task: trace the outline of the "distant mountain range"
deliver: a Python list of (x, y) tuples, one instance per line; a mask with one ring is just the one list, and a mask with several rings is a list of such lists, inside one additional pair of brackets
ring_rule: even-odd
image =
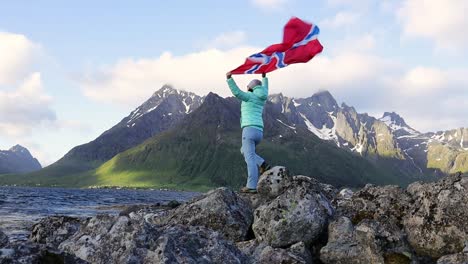
[(0, 150), (0, 174), (17, 173), (25, 173), (39, 170), (42, 168), (40, 164), (37, 159), (33, 157), (27, 149), (19, 145), (16, 145), (8, 150)]
[[(89, 143), (75, 147), (57, 162), (37, 172), (19, 176), (0, 177), (0, 183), (36, 184), (85, 187), (94, 185), (162, 187), (192, 189), (206, 189), (219, 185), (239, 186), (244, 183), (246, 175), (244, 162), (240, 152), (239, 101), (234, 98), (222, 98), (214, 94), (209, 94), (204, 98), (191, 93), (177, 90), (169, 86), (164, 86), (149, 99), (119, 123)], [(360, 186), (366, 183), (386, 184), (390, 183), (403, 185), (416, 180), (424, 179), (428, 180), (454, 171), (468, 171), (468, 129), (449, 130), (435, 133), (421, 133), (412, 128), (396, 113), (385, 113), (380, 119), (359, 112), (343, 103), (340, 107), (329, 92), (323, 91), (306, 98), (289, 98), (280, 94), (270, 95), (264, 112), (265, 128), (265, 139), (259, 146), (259, 152), (274, 164), (286, 165), (297, 173), (309, 175), (339, 186)]]

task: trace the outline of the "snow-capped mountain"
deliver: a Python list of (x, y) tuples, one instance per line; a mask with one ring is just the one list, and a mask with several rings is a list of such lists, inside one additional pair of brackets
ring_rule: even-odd
[(153, 111), (157, 109), (163, 112), (163, 117), (175, 115), (176, 116), (180, 115), (184, 116), (190, 113), (201, 105), (204, 99), (192, 93), (175, 89), (169, 85), (165, 85), (151, 96), (148, 100), (131, 112), (129, 116), (123, 120), (128, 128), (136, 125), (141, 117), (146, 116)]
[(0, 174), (9, 173), (24, 173), (34, 171), (41, 169), (41, 166), (37, 159), (33, 157), (29, 151), (25, 148), (19, 145), (16, 145), (8, 150), (0, 150)]
[(411, 135), (417, 135), (421, 134), (421, 133), (410, 127), (401, 116), (394, 112), (385, 112), (383, 116), (384, 117), (379, 118), (379, 120), (383, 122), (392, 130), (394, 134), (398, 136)]
[(84, 171), (94, 168), (103, 162), (124, 151), (141, 143), (147, 139), (161, 132), (168, 130), (202, 104), (203, 98), (192, 93), (175, 89), (169, 85), (165, 85), (157, 91), (147, 100), (141, 105), (135, 109), (126, 117), (113, 127), (106, 131), (94, 140), (88, 143), (76, 147), (71, 150), (60, 160), (45, 169), (51, 174), (63, 174), (64, 170), (68, 173)]
[(398, 166), (401, 170), (410, 175), (451, 173), (460, 170), (468, 170), (468, 129), (458, 129), (433, 133), (421, 133), (409, 126), (401, 116), (394, 112), (385, 112), (383, 116), (378, 119), (367, 114), (359, 114), (354, 107), (349, 106), (344, 103), (340, 106), (329, 92), (323, 91), (306, 98), (297, 99), (286, 97), (280, 94), (270, 96), (269, 101), (274, 104), (277, 109), (281, 109), (282, 113), (287, 116), (287, 125), (292, 127), (305, 126), (312, 133), (321, 139), (335, 144), (339, 147), (355, 152), (372, 160), (379, 159), (388, 159), (392, 166)]
[[(306, 98), (290, 98), (280, 94), (270, 95), (267, 110), (275, 113), (264, 116), (275, 120), (265, 120), (271, 127), (265, 129), (266, 136), (272, 130), (281, 138), (289, 133), (309, 133), (338, 147), (364, 157), (371, 161), (383, 161), (393, 168), (397, 167), (403, 173), (407, 175), (435, 174), (448, 173), (460, 170), (468, 171), (468, 133), (467, 128), (442, 132), (422, 134), (408, 125), (399, 114), (387, 112), (379, 119), (364, 113), (358, 113), (355, 108), (344, 103), (339, 105), (328, 91), (323, 91)], [(166, 85), (156, 92), (145, 102), (134, 110), (117, 124), (89, 143), (75, 147), (56, 163), (44, 169), (44, 174), (55, 175), (69, 174), (93, 169), (118, 154), (141, 143), (158, 134), (174, 127), (202, 105), (204, 98), (192, 93), (178, 90)]]

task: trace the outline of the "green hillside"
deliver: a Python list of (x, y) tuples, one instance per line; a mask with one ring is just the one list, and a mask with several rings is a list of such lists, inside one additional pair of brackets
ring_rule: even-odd
[[(44, 171), (30, 175), (0, 176), (0, 184), (54, 185), (69, 187), (106, 186), (144, 187), (199, 190), (205, 190), (218, 186), (241, 187), (246, 181), (246, 165), (240, 152), (241, 140), (241, 130), (239, 126), (239, 103), (233, 98), (224, 99), (211, 93), (203, 105), (174, 128), (149, 139), (143, 143), (119, 154), (95, 169), (70, 175), (48, 174)], [(257, 151), (273, 165), (282, 165), (288, 167), (293, 173), (307, 175), (337, 186), (361, 186), (367, 183), (384, 184), (407, 184), (411, 179), (394, 170), (383, 161), (376, 160), (372, 162), (364, 158), (339, 148), (329, 142), (322, 141), (304, 128), (290, 128), (277, 121), (286, 118), (280, 113), (267, 104), (265, 113), (265, 137)]]

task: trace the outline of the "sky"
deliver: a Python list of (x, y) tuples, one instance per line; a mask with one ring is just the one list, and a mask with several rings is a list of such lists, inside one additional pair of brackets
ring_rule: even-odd
[[(205, 0), (191, 1), (38, 1), (19, 0), (0, 2), (0, 149), (8, 149), (17, 143), (27, 147), (43, 166), (53, 163), (75, 146), (89, 142), (117, 123), (165, 84), (202, 95), (212, 92), (229, 97), (229, 91), (225, 82), (225, 73), (237, 67), (250, 55), (282, 40), (282, 27), (293, 15), (314, 23), (322, 30), (319, 37), (325, 51), (308, 63), (293, 65), (269, 74), (271, 93), (280, 93), (292, 97), (307, 97), (321, 90), (329, 90), (337, 100), (353, 106), (361, 113), (365, 112), (378, 118), (386, 111), (394, 111), (403, 116), (409, 125), (422, 132), (445, 130), (468, 126), (468, 15), (468, 1), (464, 0), (252, 0), (226, 1)], [(240, 85), (246, 84), (253, 76), (235, 76)]]

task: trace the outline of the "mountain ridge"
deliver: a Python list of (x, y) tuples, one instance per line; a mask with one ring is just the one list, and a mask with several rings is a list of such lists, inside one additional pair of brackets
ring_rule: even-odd
[(26, 173), (38, 170), (42, 168), (38, 160), (32, 156), (28, 149), (18, 144), (7, 150), (0, 150), (0, 174), (15, 173)]
[[(329, 91), (322, 91), (306, 98), (292, 98), (279, 94), (269, 94), (264, 116), (265, 122), (265, 138), (270, 137), (274, 140), (284, 140), (289, 135), (300, 133), (303, 141), (313, 140), (307, 137), (315, 137), (340, 149), (360, 156), (371, 163), (366, 166), (382, 166), (402, 178), (404, 182), (410, 182), (425, 177), (429, 179), (460, 169), (464, 171), (467, 163), (466, 152), (468, 148), (468, 131), (451, 132), (421, 133), (408, 126), (403, 118), (394, 112), (387, 112), (380, 118), (358, 113), (355, 108), (344, 103), (339, 105)], [(54, 182), (58, 182), (62, 176), (69, 179), (74, 173), (78, 176), (72, 181), (76, 183), (81, 179), (86, 179), (81, 185), (103, 184), (103, 182), (89, 178), (90, 173), (95, 177), (110, 174), (108, 162), (115, 162), (120, 154), (146, 144), (160, 134), (164, 137), (182, 122), (186, 122), (191, 125), (177, 128), (188, 134), (194, 122), (210, 125), (213, 117), (223, 113), (224, 123), (220, 126), (225, 128), (221, 134), (216, 126), (211, 129), (218, 131), (214, 136), (219, 137), (229, 132), (236, 147), (240, 149), (240, 143), (233, 139), (240, 134), (239, 119), (239, 103), (232, 97), (224, 98), (212, 93), (202, 98), (192, 93), (175, 89), (166, 84), (115, 126), (105, 132), (92, 142), (98, 141), (102, 135), (112, 135), (113, 128), (128, 129), (151, 129), (154, 122), (170, 118), (170, 122), (156, 133), (150, 134), (127, 146), (124, 150), (121, 149), (98, 161), (92, 155), (87, 167), (82, 167), (72, 173), (62, 170), (55, 174), (49, 172), (58, 164), (53, 164), (41, 172), (31, 176), (41, 176), (35, 180), (44, 179), (46, 173), (55, 178)], [(204, 104), (213, 104), (222, 99), (226, 104), (232, 104), (227, 112), (222, 108), (213, 109), (201, 118), (191, 120), (193, 112)], [(446, 152), (443, 162), (435, 157), (439, 148)], [(73, 149), (61, 159), (66, 159), (78, 146)], [(126, 172), (129, 176), (133, 172), (128, 169)], [(456, 142), (462, 149), (456, 149)], [(209, 133), (200, 129), (199, 133)], [(432, 146), (417, 148), (413, 146)], [(70, 166), (64, 169), (74, 168)]]

